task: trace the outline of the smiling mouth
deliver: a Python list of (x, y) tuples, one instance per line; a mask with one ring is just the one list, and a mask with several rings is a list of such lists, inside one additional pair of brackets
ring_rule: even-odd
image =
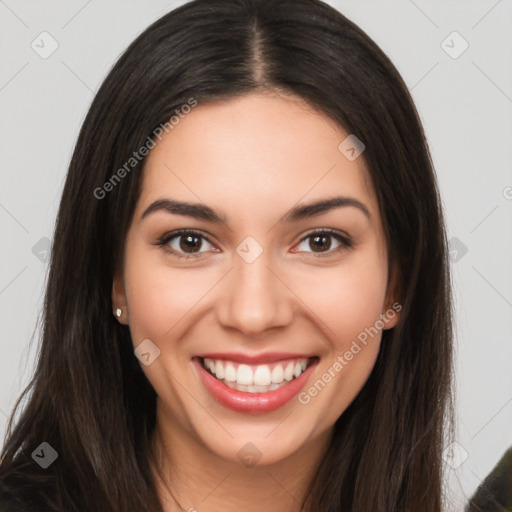
[(239, 391), (251, 393), (264, 393), (278, 389), (288, 384), (300, 376), (318, 357), (306, 358), (293, 358), (266, 364), (253, 365), (243, 364), (232, 361), (204, 357), (199, 358), (202, 365), (205, 370), (216, 379), (231, 388)]

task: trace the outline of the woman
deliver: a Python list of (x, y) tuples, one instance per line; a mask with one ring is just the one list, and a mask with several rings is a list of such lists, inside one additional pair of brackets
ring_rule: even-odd
[(5, 500), (18, 498), (23, 510), (82, 511), (272, 510), (287, 511), (440, 511), (442, 504), (441, 451), (453, 423), (451, 403), (452, 325), (446, 238), (435, 176), (418, 114), (397, 70), (371, 39), (336, 10), (317, 0), (224, 0), (217, 2), (195, 0), (163, 16), (138, 37), (122, 55), (99, 90), (82, 127), (71, 162), (58, 215), (45, 303), (44, 330), (29, 400), (5, 442), (0, 468)]

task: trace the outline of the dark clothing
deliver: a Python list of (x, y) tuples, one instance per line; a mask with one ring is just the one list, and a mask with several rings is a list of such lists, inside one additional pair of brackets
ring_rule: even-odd
[(512, 449), (510, 447), (500, 460), (474, 493), (466, 508), (466, 512), (512, 512)]

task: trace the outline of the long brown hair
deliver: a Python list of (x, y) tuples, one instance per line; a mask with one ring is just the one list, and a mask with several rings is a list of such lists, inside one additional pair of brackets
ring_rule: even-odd
[[(447, 245), (439, 193), (421, 122), (406, 86), (390, 60), (364, 32), (335, 9), (318, 0), (194, 0), (163, 16), (137, 37), (115, 64), (97, 93), (81, 129), (68, 171), (57, 219), (44, 304), (43, 326), (35, 372), (12, 412), (0, 463), (0, 481), (21, 498), (27, 510), (76, 511), (162, 511), (151, 472), (152, 451), (150, 441), (155, 425), (156, 395), (135, 357), (128, 327), (119, 324), (112, 315), (111, 291), (114, 271), (122, 260), (125, 238), (139, 193), (144, 159), (104, 195), (96, 193), (155, 131), (192, 97), (201, 105), (259, 91), (280, 91), (300, 96), (363, 141), (366, 147), (363, 155), (377, 195), (386, 235), (390, 263), (400, 270), (402, 316), (396, 327), (383, 333), (381, 349), (373, 371), (360, 393), (335, 424), (332, 442), (305, 497), (309, 512), (438, 511), (442, 508), (442, 472), (441, 457), (444, 435), (454, 429), (451, 384), (452, 350), (452, 312)], [(58, 453), (57, 461), (44, 470), (30, 456), (43, 441), (49, 443)], [(13, 420), (23, 398), (27, 399), (19, 418)]]

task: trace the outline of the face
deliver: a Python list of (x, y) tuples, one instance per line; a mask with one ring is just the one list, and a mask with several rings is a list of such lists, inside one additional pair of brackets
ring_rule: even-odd
[[(157, 421), (175, 436), (215, 456), (235, 461), (256, 446), (260, 465), (278, 462), (296, 453), (328, 433), (364, 385), (375, 363), (383, 329), (393, 328), (399, 317), (388, 281), (388, 263), (384, 233), (376, 199), (362, 157), (350, 160), (337, 148), (349, 133), (296, 97), (254, 94), (227, 101), (196, 106), (150, 151), (145, 164), (142, 189), (127, 236), (123, 267), (114, 279), (113, 303), (123, 311), (119, 321), (129, 325), (134, 346), (143, 354), (140, 365), (158, 395)], [(320, 203), (340, 197), (333, 204)], [(316, 202), (321, 206), (305, 208)]]

